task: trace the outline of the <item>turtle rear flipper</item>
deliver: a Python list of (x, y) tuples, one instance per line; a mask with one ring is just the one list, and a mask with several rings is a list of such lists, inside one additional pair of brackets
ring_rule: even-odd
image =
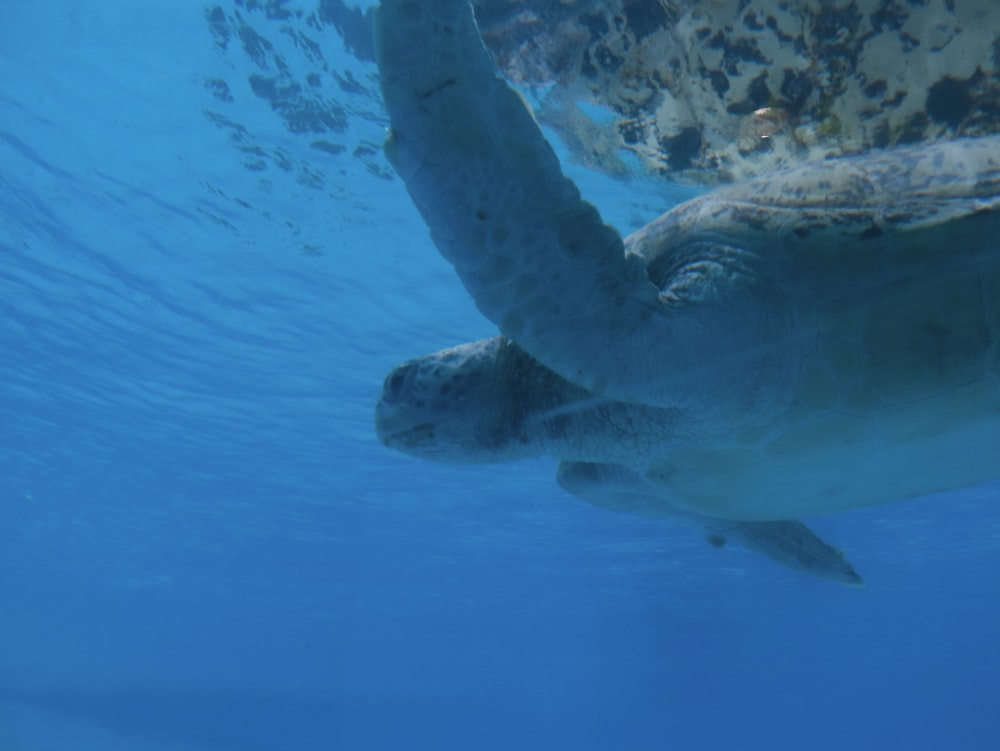
[(712, 525), (711, 535), (737, 540), (746, 548), (763, 554), (775, 561), (793, 569), (800, 570), (818, 577), (853, 586), (863, 586), (864, 582), (844, 555), (842, 551), (826, 543), (801, 522), (792, 521), (739, 522), (733, 521)]
[(718, 519), (680, 510), (652, 488), (641, 475), (622, 465), (573, 462), (561, 462), (557, 478), (562, 487), (579, 498), (594, 505), (622, 512), (665, 518), (679, 518), (701, 529), (712, 547), (722, 548), (730, 540), (738, 542), (751, 551), (760, 553), (785, 566), (820, 578), (854, 586), (862, 586), (864, 582), (840, 551), (826, 543), (799, 521), (737, 521)]

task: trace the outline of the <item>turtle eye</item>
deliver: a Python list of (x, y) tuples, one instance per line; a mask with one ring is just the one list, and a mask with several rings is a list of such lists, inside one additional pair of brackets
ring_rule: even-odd
[(416, 368), (415, 364), (405, 364), (395, 369), (386, 377), (383, 388), (383, 397), (386, 402), (394, 402), (400, 400), (407, 385), (411, 380)]

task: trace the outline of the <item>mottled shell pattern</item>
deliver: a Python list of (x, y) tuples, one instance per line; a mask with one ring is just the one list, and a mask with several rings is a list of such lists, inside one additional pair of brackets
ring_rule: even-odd
[[(622, 151), (634, 153), (644, 168), (679, 179), (707, 182), (731, 181), (811, 158), (932, 140), (996, 133), (1000, 120), (1000, 3), (951, 0), (646, 0), (535, 0), (513, 3), (503, 0), (480, 0), (476, 3), (485, 41), (508, 78), (542, 93), (541, 120), (557, 130), (579, 160), (615, 173), (630, 170)], [(584, 100), (613, 113), (603, 121), (587, 116), (578, 105)]]

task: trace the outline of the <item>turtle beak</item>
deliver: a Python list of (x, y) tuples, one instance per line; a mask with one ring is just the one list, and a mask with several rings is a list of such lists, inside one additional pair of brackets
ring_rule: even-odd
[(389, 373), (384, 382), (382, 392), (375, 406), (375, 428), (378, 439), (384, 445), (408, 453), (414, 449), (431, 441), (434, 437), (434, 427), (429, 423), (416, 423), (409, 404), (409, 397), (412, 393), (418, 370), (417, 363), (409, 362), (398, 367)]
[(377, 437), (383, 445), (406, 452), (407, 447), (414, 446), (433, 437), (433, 426), (426, 423), (414, 425), (404, 409), (400, 408), (381, 397), (376, 404), (375, 413), (375, 429)]
[(380, 397), (375, 406), (375, 430), (378, 440), (384, 445), (392, 447), (390, 441), (397, 431), (394, 428), (394, 411), (391, 406), (386, 403), (384, 398)]

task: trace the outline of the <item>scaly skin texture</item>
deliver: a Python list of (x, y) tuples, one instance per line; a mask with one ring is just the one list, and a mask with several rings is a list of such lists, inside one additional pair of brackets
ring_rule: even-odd
[(417, 456), (451, 462), (495, 463), (542, 455), (575, 462), (640, 463), (677, 441), (683, 428), (680, 411), (610, 401), (596, 396), (558, 376), (504, 337), (496, 337), (451, 348), (405, 363), (388, 375), (376, 411), (378, 436), (386, 444)]

